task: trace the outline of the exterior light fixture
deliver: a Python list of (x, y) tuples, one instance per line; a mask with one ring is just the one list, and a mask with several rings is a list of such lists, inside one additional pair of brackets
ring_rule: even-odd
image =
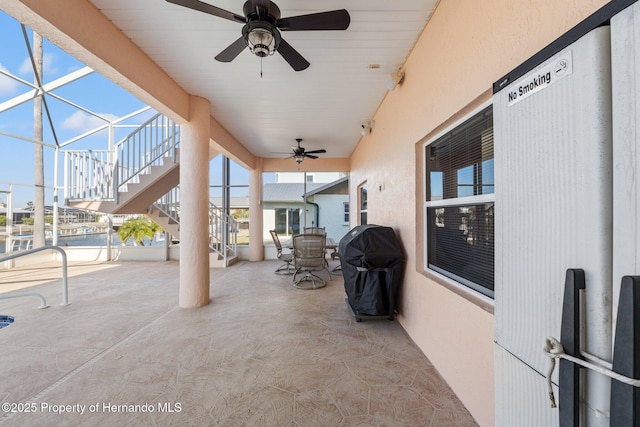
[(390, 74), (387, 81), (387, 87), (390, 91), (394, 90), (397, 86), (403, 82), (404, 78), (404, 71), (400, 70), (391, 73)]
[(370, 120), (368, 121), (367, 121), (361, 125), (362, 129), (360, 133), (361, 133), (362, 136), (365, 136), (370, 133), (375, 126), (375, 120)]

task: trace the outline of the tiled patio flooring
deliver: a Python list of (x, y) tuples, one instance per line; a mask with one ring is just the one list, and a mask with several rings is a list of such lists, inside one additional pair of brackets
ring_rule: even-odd
[[(60, 279), (34, 285), (24, 278), (33, 273), (0, 271), (0, 292), (5, 292), (19, 280), (32, 286), (25, 290), (41, 292), (52, 307), (39, 311), (36, 298), (0, 300), (0, 314), (15, 316), (15, 322), (0, 331), (0, 402), (15, 403), (13, 412), (0, 411), (0, 425), (14, 426), (115, 425), (280, 426), (476, 426), (475, 422), (430, 363), (405, 334), (398, 322), (385, 320), (355, 322), (346, 305), (342, 277), (337, 276), (323, 289), (306, 291), (292, 288), (289, 277), (272, 274), (278, 263), (267, 261), (258, 263), (242, 262), (224, 270), (212, 269), (211, 304), (198, 310), (177, 308), (179, 263), (133, 262), (70, 267), (78, 273), (69, 278), (71, 306), (61, 306)], [(59, 268), (39, 269), (44, 276), (60, 277)], [(62, 410), (77, 412), (58, 414)]]

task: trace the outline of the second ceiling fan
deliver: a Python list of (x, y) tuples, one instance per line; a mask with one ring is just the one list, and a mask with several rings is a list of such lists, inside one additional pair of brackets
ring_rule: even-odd
[(305, 157), (312, 159), (319, 159), (315, 154), (321, 154), (326, 153), (326, 149), (320, 149), (316, 150), (306, 151), (305, 148), (300, 146), (301, 141), (302, 143), (302, 138), (296, 138), (297, 146), (291, 146), (292, 150), (291, 154), (288, 158), (294, 158), (297, 163), (299, 164), (303, 161)]
[(247, 0), (243, 7), (244, 16), (225, 10), (197, 0), (165, 0), (171, 3), (243, 24), (242, 36), (217, 55), (215, 59), (222, 62), (231, 62), (247, 47), (257, 56), (262, 58), (273, 54), (277, 51), (295, 71), (300, 71), (309, 67), (310, 63), (288, 43), (281, 36), (280, 31), (346, 30), (350, 23), (350, 14), (344, 9), (301, 15), (285, 18), (280, 18), (280, 10), (276, 4), (268, 0)]

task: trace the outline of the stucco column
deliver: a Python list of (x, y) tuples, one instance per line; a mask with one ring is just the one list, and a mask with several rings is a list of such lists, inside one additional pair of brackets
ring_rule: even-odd
[(209, 266), (208, 221), (209, 174), (210, 104), (208, 100), (191, 95), (189, 99), (190, 119), (188, 125), (181, 126), (180, 156), (180, 270), (179, 305), (184, 308), (199, 307), (209, 304)]
[(256, 159), (256, 168), (250, 171), (249, 200), (249, 233), (250, 237), (249, 246), (249, 261), (260, 261), (264, 260), (263, 227), (262, 185), (262, 163), (261, 159)]

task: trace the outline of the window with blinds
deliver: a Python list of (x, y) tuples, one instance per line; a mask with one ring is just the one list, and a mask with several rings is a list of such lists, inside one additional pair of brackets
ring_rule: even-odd
[(493, 129), (492, 107), (489, 106), (460, 125), (425, 146), (426, 170), (426, 199), (425, 203), (426, 225), (426, 261), (429, 268), (479, 292), (490, 297), (494, 295), (494, 182)]

